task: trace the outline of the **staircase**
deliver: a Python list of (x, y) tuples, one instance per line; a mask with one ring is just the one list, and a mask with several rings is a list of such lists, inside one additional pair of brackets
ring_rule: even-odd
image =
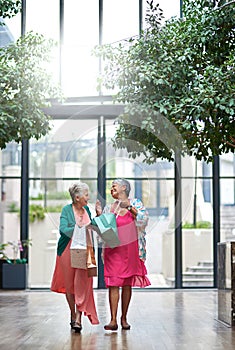
[(186, 270), (183, 274), (183, 286), (186, 287), (192, 287), (190, 286), (197, 287), (212, 287), (213, 285), (213, 263), (208, 261), (201, 261), (203, 262), (199, 262), (196, 266), (191, 266), (186, 268)]
[[(207, 261), (201, 261), (195, 266), (191, 266), (187, 267), (185, 272), (184, 272), (182, 277), (183, 281), (183, 287), (213, 287), (213, 262)], [(227, 241), (235, 241), (235, 205), (222, 205), (220, 208), (221, 235), (221, 239)], [(168, 286), (174, 288), (175, 282), (175, 277), (170, 277), (165, 279)]]
[[(183, 287), (213, 287), (213, 263), (209, 261), (201, 261), (195, 266), (191, 266), (186, 268), (186, 270), (183, 274), (182, 277)], [(175, 278), (171, 277), (173, 278), (168, 278), (167, 277), (166, 282), (169, 286), (170, 287), (174, 288), (175, 280)]]

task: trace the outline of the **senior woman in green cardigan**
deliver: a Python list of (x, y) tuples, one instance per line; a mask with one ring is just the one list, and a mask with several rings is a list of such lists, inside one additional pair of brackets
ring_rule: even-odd
[(72, 203), (63, 207), (60, 219), (60, 225), (59, 227), (60, 237), (58, 242), (57, 251), (56, 263), (51, 285), (51, 290), (58, 293), (65, 293), (71, 315), (70, 326), (76, 332), (80, 332), (82, 328), (82, 313), (87, 316), (92, 324), (99, 324), (94, 300), (93, 289), (93, 277), (89, 277), (86, 269), (75, 268), (71, 267), (71, 259), (70, 252), (71, 240), (75, 226), (76, 224), (80, 227), (87, 225), (91, 222), (91, 214), (88, 206), (87, 206), (89, 198), (89, 189), (87, 184), (83, 183), (75, 183), (68, 189), (72, 200)]

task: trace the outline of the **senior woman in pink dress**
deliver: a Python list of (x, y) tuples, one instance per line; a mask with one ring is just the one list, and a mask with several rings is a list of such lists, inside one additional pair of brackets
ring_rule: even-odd
[[(144, 229), (147, 224), (147, 213), (140, 200), (131, 200), (128, 198), (130, 191), (130, 183), (124, 179), (117, 179), (112, 182), (111, 194), (115, 201), (114, 203), (104, 208), (104, 212), (111, 212), (116, 215), (116, 219), (120, 244), (118, 247), (112, 248), (105, 246), (103, 251), (104, 263), (104, 277), (106, 286), (109, 290), (109, 301), (111, 317), (109, 324), (105, 325), (103, 329), (114, 331), (118, 329), (117, 316), (118, 305), (120, 296), (119, 291), (120, 287), (122, 288), (121, 297), (121, 328), (128, 331), (131, 327), (127, 320), (127, 314), (132, 294), (132, 287), (145, 287), (150, 285), (150, 282), (146, 275), (147, 271), (144, 264), (145, 256), (142, 256), (141, 251), (144, 247), (138, 245), (138, 232), (140, 237), (140, 242), (143, 242)], [(101, 208), (97, 204), (96, 213), (101, 215)]]

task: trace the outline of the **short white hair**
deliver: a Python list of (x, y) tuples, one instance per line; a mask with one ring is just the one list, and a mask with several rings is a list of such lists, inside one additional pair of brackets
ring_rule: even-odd
[(89, 189), (88, 185), (86, 183), (78, 182), (80, 183), (75, 183), (70, 186), (69, 191), (71, 197), (73, 202), (75, 201), (75, 198), (76, 196), (81, 197), (84, 195), (85, 191), (88, 191)]

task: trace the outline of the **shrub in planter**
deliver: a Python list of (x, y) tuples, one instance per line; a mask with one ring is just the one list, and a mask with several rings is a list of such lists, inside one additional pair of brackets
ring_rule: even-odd
[[(12, 246), (13, 252), (13, 259), (9, 259), (4, 253), (4, 262), (2, 265), (2, 289), (27, 289), (27, 274), (28, 270), (27, 257), (26, 259), (28, 247), (32, 244), (31, 240), (23, 240), (25, 241), (11, 242), (4, 244), (4, 250), (8, 245)], [(17, 258), (19, 252), (21, 252), (22, 258)]]
[(2, 266), (5, 262), (7, 258), (6, 254), (5, 253), (5, 248), (6, 248), (8, 244), (6, 243), (1, 243), (0, 246), (0, 290), (2, 287)]

